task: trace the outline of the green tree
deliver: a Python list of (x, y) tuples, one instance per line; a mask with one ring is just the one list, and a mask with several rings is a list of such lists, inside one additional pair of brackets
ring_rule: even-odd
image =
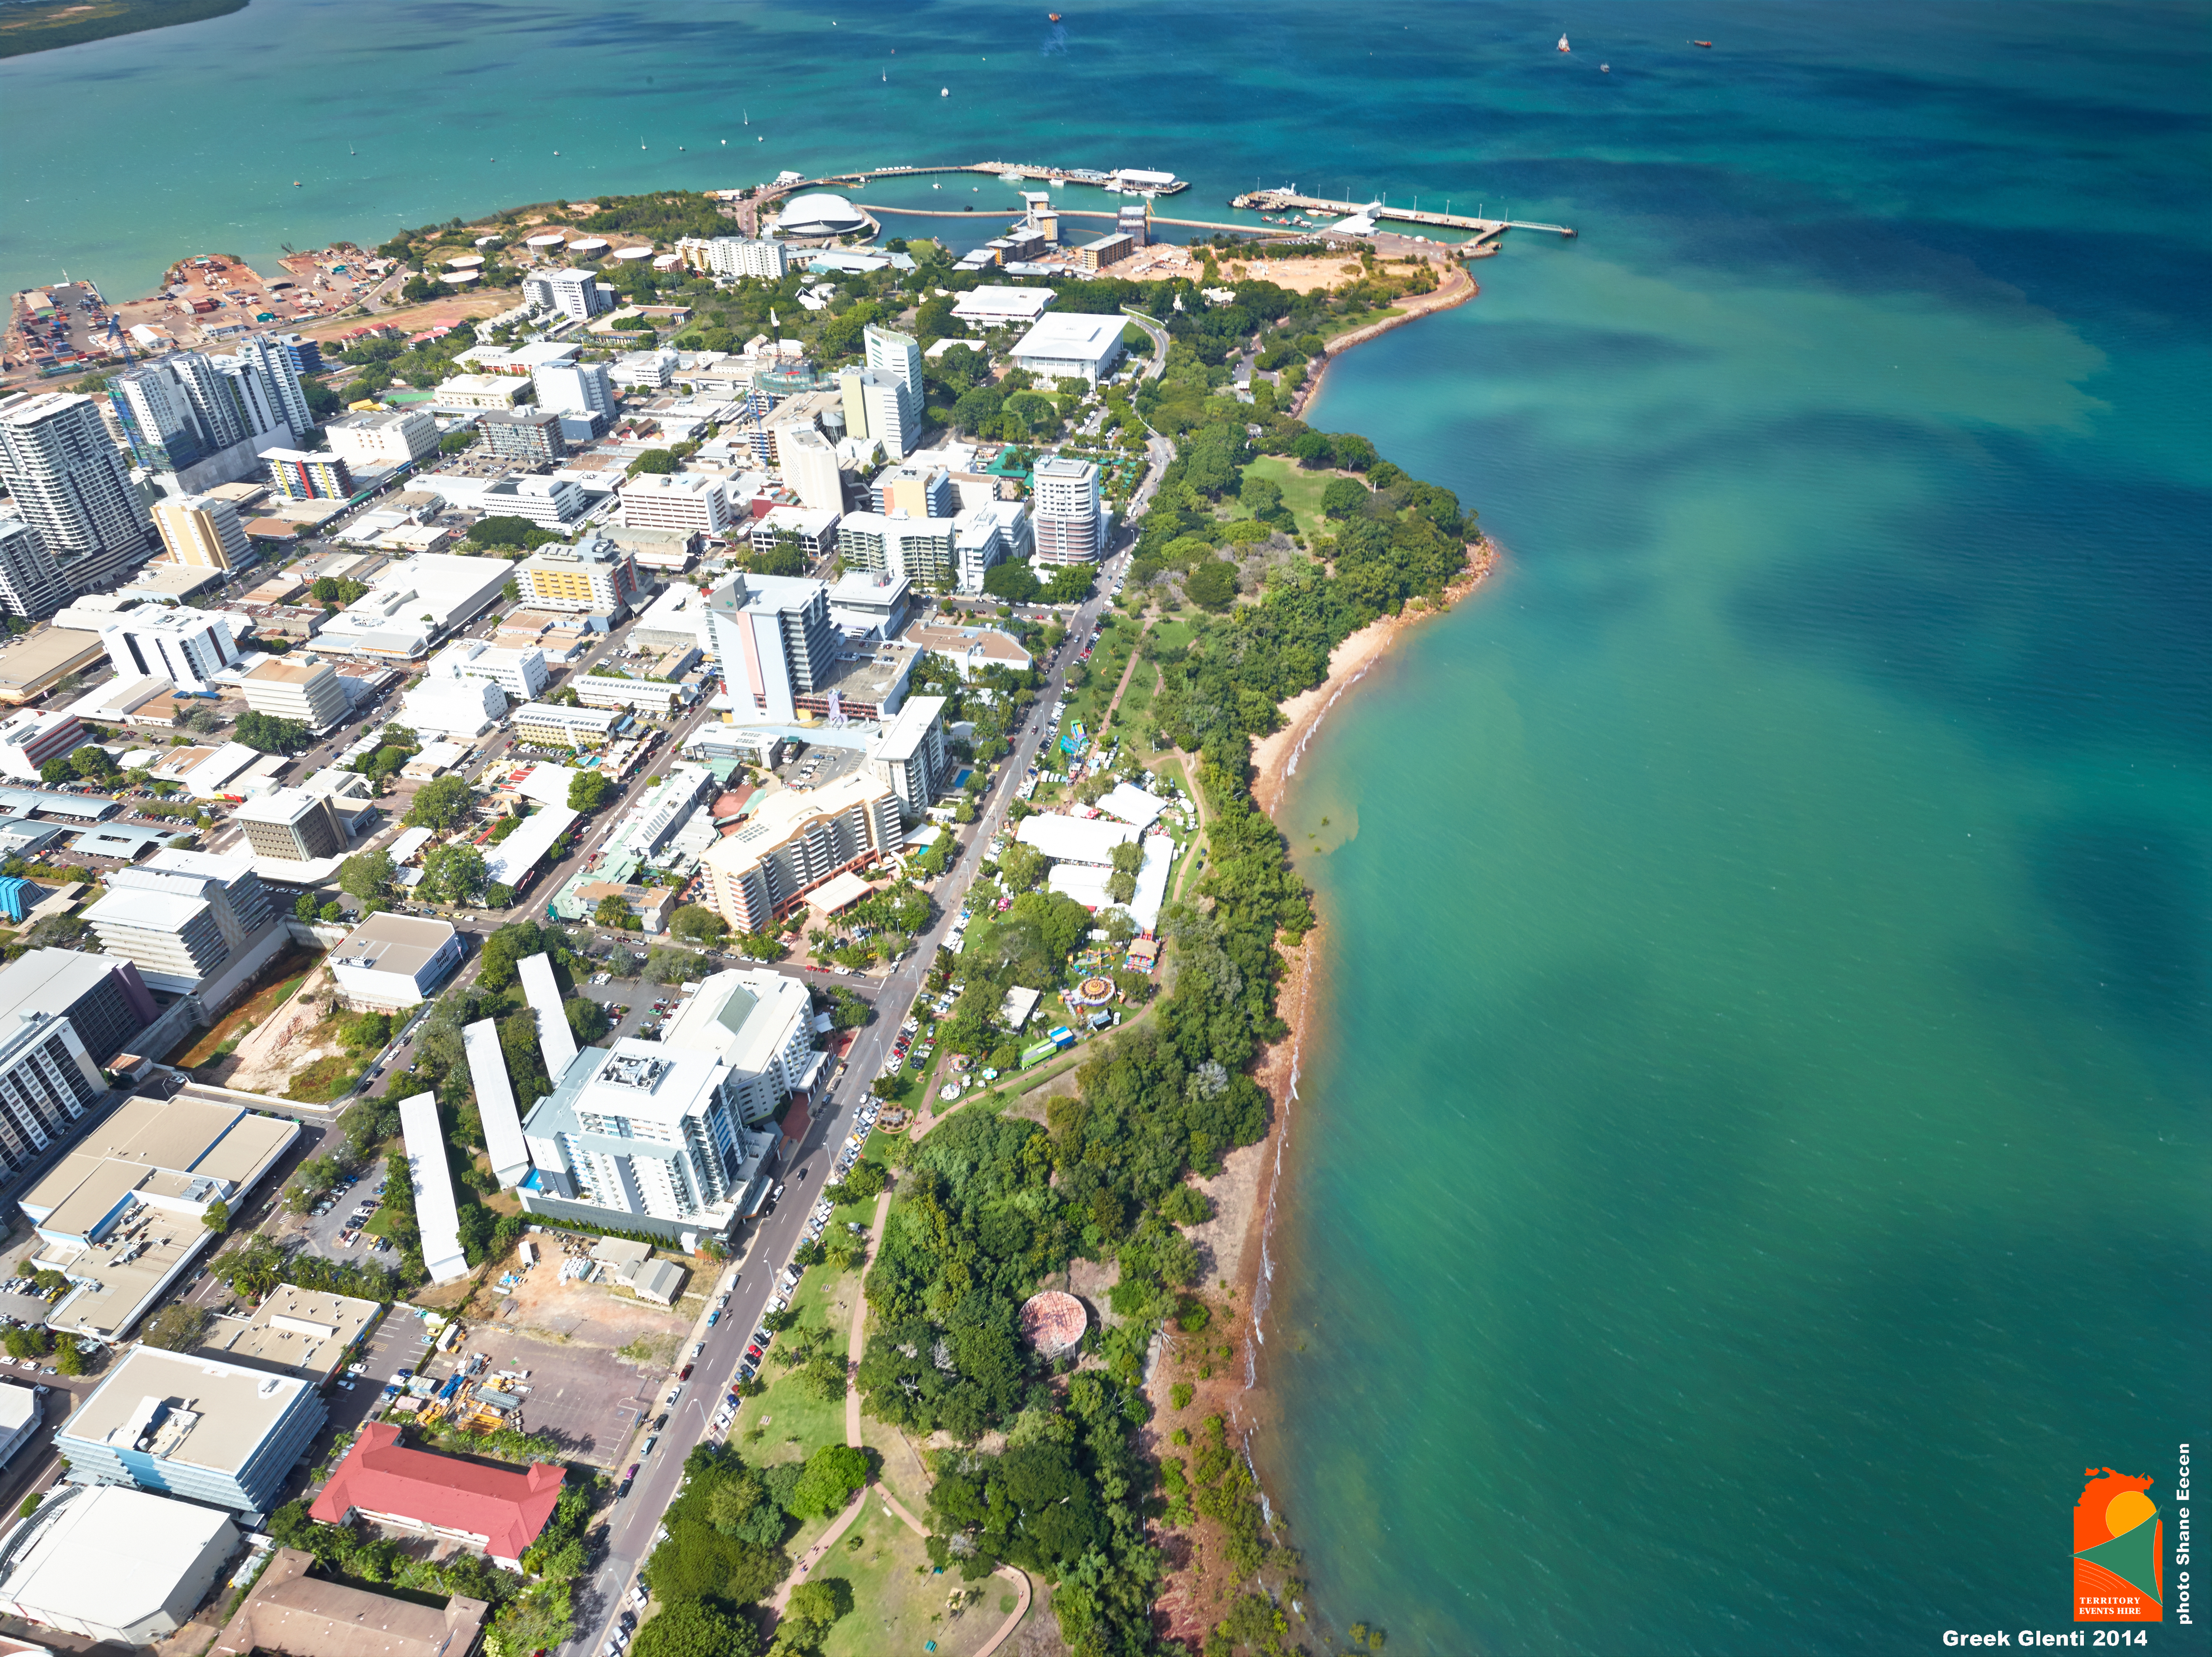
[(865, 1451), (844, 1444), (822, 1446), (809, 1458), (786, 1506), (799, 1518), (834, 1514), (845, 1505), (853, 1492), (865, 1486), (870, 1476), (870, 1465)]
[(203, 1214), (203, 1224), (210, 1231), (219, 1235), (228, 1229), (231, 1217), (229, 1205), (226, 1200), (218, 1199), (208, 1205)]
[(161, 1308), (144, 1326), (140, 1338), (144, 1344), (173, 1351), (186, 1351), (198, 1343), (209, 1321), (209, 1314), (204, 1308), (179, 1301)]
[(1237, 589), (1232, 568), (1223, 560), (1208, 556), (1182, 582), (1184, 592), (1194, 602), (1210, 610), (1224, 611), (1232, 607)]
[(58, 756), (42, 762), (39, 773), (40, 780), (50, 786), (58, 786), (64, 783), (77, 780), (78, 776), (68, 756)]
[(593, 913), (594, 923), (601, 926), (617, 929), (631, 929), (638, 924), (629, 902), (619, 894), (610, 893), (599, 901)]
[(238, 717), (235, 727), (235, 740), (269, 755), (289, 755), (301, 752), (313, 745), (313, 737), (304, 722), (283, 719), (250, 711)]
[(105, 781), (117, 774), (117, 768), (106, 751), (89, 742), (72, 750), (67, 756), (70, 768), (77, 777), (87, 780)]
[(60, 1343), (54, 1353), (54, 1367), (61, 1375), (72, 1378), (80, 1376), (86, 1373), (88, 1361), (74, 1338), (66, 1338)]
[(392, 859), (386, 851), (377, 850), (354, 854), (346, 859), (338, 871), (337, 883), (342, 890), (366, 903), (382, 901), (389, 895), (394, 872)]
[(642, 1627), (629, 1650), (629, 1657), (755, 1657), (759, 1649), (757, 1633), (748, 1620), (728, 1613), (703, 1599), (686, 1599), (666, 1604)]
[(1015, 561), (1000, 562), (987, 572), (982, 586), (986, 593), (1011, 604), (1024, 604), (1032, 602), (1042, 588), (1029, 562)]
[(482, 897), (489, 878), (483, 854), (471, 844), (448, 844), (434, 847), (425, 859), (422, 892), (434, 900), (458, 905), (473, 903)]
[(671, 933), (683, 940), (704, 946), (720, 943), (728, 933), (727, 925), (720, 914), (702, 905), (690, 904), (678, 907), (669, 922)]
[(425, 827), (439, 833), (449, 832), (466, 820), (474, 796), (468, 780), (456, 774), (433, 780), (417, 793), (404, 820), (409, 826)]
[(568, 793), (568, 804), (570, 809), (584, 814), (598, 810), (611, 787), (606, 778), (596, 769), (579, 770), (572, 779)]
[(1133, 875), (1140, 871), (1144, 855), (1141, 843), (1134, 839), (1116, 845), (1111, 851), (1110, 857), (1111, 866), (1115, 871)]
[(1095, 585), (1093, 567), (1086, 563), (1065, 565), (1055, 568), (1045, 591), (1046, 600), (1054, 604), (1079, 603), (1089, 597)]
[(1361, 512), (1372, 497), (1369, 489), (1354, 478), (1334, 478), (1326, 485), (1322, 496), (1322, 509), (1329, 518), (1340, 519), (1352, 516)]
[(794, 1586), (787, 1602), (787, 1619), (802, 1624), (811, 1642), (818, 1643), (834, 1624), (851, 1611), (855, 1601), (850, 1583), (840, 1578), (824, 1576)]
[(645, 450), (635, 459), (628, 470), (628, 476), (645, 474), (673, 474), (678, 469), (677, 457), (668, 449), (656, 448)]

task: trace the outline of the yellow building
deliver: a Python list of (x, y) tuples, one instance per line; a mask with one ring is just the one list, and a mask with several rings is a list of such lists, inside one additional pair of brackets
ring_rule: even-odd
[(153, 513), (157, 529), (171, 558), (180, 564), (231, 571), (250, 560), (249, 539), (234, 505), (228, 501), (204, 495), (166, 497), (155, 507)]

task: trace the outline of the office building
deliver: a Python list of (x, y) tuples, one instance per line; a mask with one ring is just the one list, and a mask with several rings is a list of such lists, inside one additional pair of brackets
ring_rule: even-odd
[(957, 512), (957, 500), (949, 470), (942, 466), (902, 464), (885, 468), (870, 483), (872, 510), (885, 516), (902, 513), (911, 518), (951, 518)]
[(738, 719), (790, 723), (797, 718), (796, 699), (828, 685), (840, 652), (840, 640), (829, 616), (826, 584), (813, 580), (740, 574), (714, 592), (708, 601), (707, 621), (711, 652)]
[(872, 637), (887, 640), (896, 636), (905, 623), (913, 603), (911, 584), (903, 579), (877, 573), (854, 570), (846, 572), (829, 590), (829, 603), (833, 622), (848, 636)]
[(1038, 461), (1033, 470), (1031, 528), (1035, 561), (1045, 564), (1079, 564), (1096, 562), (1102, 555), (1103, 526), (1097, 467), (1091, 462), (1051, 455)]
[(514, 711), (513, 729), (517, 744), (558, 748), (593, 748), (605, 746), (618, 731), (628, 726), (628, 716), (619, 709), (577, 707), (532, 702)]
[(344, 853), (347, 844), (347, 829), (329, 798), (298, 787), (279, 789), (240, 804), (233, 818), (244, 831), (255, 857), (282, 862), (309, 862)]
[(252, 559), (250, 542), (235, 507), (230, 501), (205, 495), (165, 497), (154, 507), (154, 523), (170, 556), (177, 564), (230, 571), (239, 569)]
[(331, 450), (309, 452), (281, 446), (264, 452), (261, 458), (268, 481), (283, 498), (289, 501), (344, 501), (350, 498), (354, 486), (350, 470), (345, 461)]
[[(51, 948), (34, 949), (0, 968), (0, 1028), (13, 1028), (33, 1013), (52, 1013), (65, 1018), (94, 1064), (103, 1068), (125, 1050), (160, 1017), (160, 1011), (134, 965), (112, 957)], [(45, 1142), (26, 1126), (25, 1135), (41, 1146)]]
[(526, 605), (555, 612), (596, 612), (619, 616), (640, 594), (642, 586), (633, 555), (605, 537), (586, 535), (572, 546), (545, 546), (510, 569)]
[(5, 1040), (0, 1040), (0, 1167), (8, 1176), (21, 1173), (107, 1093), (107, 1083), (99, 1067), (66, 1017), (57, 1012), (25, 1010), (5, 1027)]
[(0, 477), (12, 495), (14, 511), (35, 535), (39, 546), (55, 560), (62, 578), (75, 593), (88, 592), (118, 578), (144, 560), (153, 540), (150, 516), (91, 398), (80, 393), (37, 392), (0, 406)]
[(459, 1235), (458, 1211), (446, 1141), (434, 1096), (427, 1091), (402, 1101), (399, 1106), (406, 1158), (410, 1171), (422, 1259), (433, 1284), (450, 1282), (466, 1275), (468, 1267)]
[(505, 410), (525, 400), (531, 386), (527, 381), (504, 374), (466, 374), (450, 377), (434, 388), (430, 407), (441, 414), (471, 414)]
[(552, 464), (568, 452), (557, 412), (539, 409), (494, 410), (483, 415), (478, 423), (490, 452), (501, 458), (527, 465)]
[(270, 344), (282, 353), (286, 362), (296, 375), (319, 375), (326, 371), (319, 343), (313, 338), (295, 332), (286, 334), (273, 334), (266, 337)]
[(732, 237), (684, 237), (676, 243), (676, 251), (686, 267), (718, 276), (781, 282), (789, 268), (783, 245), (774, 240)]
[(404, 694), (401, 719), (421, 735), (469, 739), (480, 735), (507, 715), (507, 694), (495, 679), (474, 675), (447, 677), (430, 675)]
[[(220, 854), (166, 847), (144, 864), (114, 871), (108, 877), (106, 895), (83, 912), (107, 955), (134, 962), (149, 986), (180, 994), (195, 993), (266, 940), (271, 931), (272, 905), (247, 853)], [(263, 803), (249, 800), (240, 811)]]
[(779, 1114), (791, 1094), (814, 1085), (827, 1057), (814, 1047), (811, 998), (803, 983), (764, 968), (720, 971), (704, 979), (664, 1028), (662, 1046), (709, 1054), (726, 1065), (740, 1120), (749, 1127), (766, 1123)]
[(957, 295), (952, 315), (972, 327), (986, 328), (1018, 324), (1024, 326), (1034, 323), (1054, 299), (1054, 291), (1049, 288), (982, 285)]
[(788, 542), (811, 565), (836, 550), (838, 513), (780, 504), (751, 521), (749, 539), (756, 554), (773, 549), (779, 543)]
[(350, 467), (372, 471), (386, 470), (425, 458), (439, 451), (440, 434), (434, 416), (420, 408), (378, 413), (357, 412), (335, 418), (325, 427), (326, 443), (331, 451)]
[(422, 1005), (459, 966), (464, 956), (454, 926), (442, 920), (384, 912), (366, 917), (329, 953), (331, 971), (346, 1003), (365, 1010), (398, 1011)]
[(13, 1460), (17, 1451), (35, 1436), (43, 1424), (40, 1397), (31, 1386), (0, 1381), (0, 1468)]
[(258, 1306), (244, 1314), (214, 1314), (193, 1349), (225, 1363), (307, 1379), (319, 1386), (336, 1379), (355, 1346), (378, 1320), (381, 1308), (377, 1302), (284, 1284), (271, 1290)]
[(559, 413), (599, 415), (611, 420), (619, 413), (618, 399), (608, 369), (604, 363), (570, 361), (544, 364), (531, 371), (539, 407)]
[(471, 1657), (480, 1642), (491, 1605), (486, 1600), (453, 1595), (442, 1607), (380, 1593), (309, 1575), (317, 1562), (312, 1553), (279, 1546), (205, 1657)]
[(919, 436), (919, 407), (905, 384), (890, 373), (849, 367), (840, 371), (838, 377), (847, 437), (851, 440), (869, 440), (879, 445), (886, 457), (894, 461), (902, 460), (908, 451), (917, 446)]
[(403, 1447), (398, 1425), (375, 1421), (366, 1424), (308, 1512), (320, 1524), (343, 1525), (358, 1517), (374, 1525), (409, 1530), (478, 1551), (506, 1569), (514, 1570), (555, 1511), (566, 1475), (559, 1466), (538, 1462), (520, 1472)]
[(787, 427), (780, 433), (778, 465), (782, 481), (807, 509), (818, 512), (842, 513), (844, 503), (842, 476), (835, 445), (811, 425)]
[(307, 1451), (327, 1415), (318, 1389), (311, 1382), (220, 1361), (201, 1353), (181, 1353), (139, 1344), (123, 1350), (100, 1384), (56, 1433), (56, 1449), (69, 1460), (71, 1483), (129, 1486), (260, 1518), (278, 1505), (290, 1470)]
[(576, 320), (585, 320), (612, 307), (611, 297), (603, 292), (593, 271), (568, 268), (535, 272), (524, 278), (523, 291), (526, 302), (537, 309), (553, 312)]
[(316, 1557), (305, 1551), (279, 1546), (205, 1657), (473, 1657), (491, 1607), (487, 1600), (455, 1594), (441, 1607), (373, 1592), (311, 1575)]
[(1109, 374), (1123, 353), (1122, 333), (1128, 322), (1123, 317), (1078, 313), (1048, 313), (1041, 318), (1013, 348), (1014, 364), (1043, 379), (1081, 379), (1094, 384)]
[(657, 650), (711, 650), (706, 619), (708, 596), (689, 582), (670, 582), (642, 610), (630, 630), (629, 640), (634, 648)]
[(921, 590), (941, 592), (953, 591), (957, 581), (957, 521), (950, 517), (911, 517), (867, 512), (849, 513), (840, 522), (838, 548), (846, 569), (905, 579)]
[(620, 487), (621, 513), (626, 527), (653, 528), (720, 537), (730, 528), (733, 516), (722, 478), (706, 473), (647, 473), (626, 479)]
[(133, 679), (155, 676), (170, 679), (179, 690), (205, 691), (216, 689), (216, 675), (222, 669), (236, 665), (240, 659), (228, 616), (181, 606), (143, 604), (116, 614), (100, 633), (116, 673)]
[(56, 560), (46, 550), (34, 532), (21, 517), (0, 512), (0, 609), (24, 619), (40, 619), (69, 604), (72, 594)]
[(254, 712), (277, 718), (299, 721), (318, 734), (328, 730), (345, 719), (351, 705), (342, 679), (326, 663), (271, 659), (258, 664), (239, 682), (248, 707)]
[(902, 821), (909, 827), (921, 821), (950, 774), (942, 719), (945, 697), (920, 696), (908, 699), (867, 750), (867, 768), (898, 797)]
[(0, 718), (0, 774), (35, 783), (40, 780), (40, 768), (51, 760), (63, 757), (89, 739), (81, 721), (72, 713), (20, 708)]
[(769, 927), (811, 890), (842, 871), (893, 852), (902, 844), (904, 833), (901, 803), (886, 782), (858, 771), (815, 790), (787, 790), (772, 793), (747, 823), (716, 841), (701, 861), (711, 905), (734, 930), (750, 932)]
[[(428, 679), (471, 679), (489, 681), (518, 701), (529, 701), (544, 689), (550, 681), (543, 651), (534, 647), (520, 649), (500, 648), (478, 640), (464, 638), (449, 644), (428, 662)], [(641, 642), (635, 628), (631, 634), (632, 642)], [(690, 592), (696, 598), (696, 590), (678, 587), (671, 592)]]
[(738, 1199), (767, 1147), (768, 1134), (748, 1134), (729, 1067), (714, 1054), (625, 1036), (606, 1048), (586, 1047), (556, 1089), (530, 1111), (525, 1126), (535, 1170), (520, 1189), (526, 1210), (543, 1213), (542, 1199), (562, 1199), (617, 1215), (702, 1232), (724, 1231), (737, 1217)]
[(437, 637), (465, 625), (498, 600), (511, 568), (498, 559), (443, 555), (422, 555), (393, 562), (369, 577), (369, 592), (325, 622), (317, 638), (319, 651), (353, 652), (374, 657), (412, 659), (425, 656)]
[(674, 530), (628, 527), (618, 523), (602, 523), (595, 531), (631, 556), (641, 569), (680, 572), (687, 568), (699, 549), (699, 537), (694, 533)]
[(94, 1642), (149, 1648), (183, 1629), (213, 1589), (240, 1544), (240, 1528), (225, 1513), (131, 1490), (69, 1484), (54, 1490), (0, 1539), (0, 1611)]

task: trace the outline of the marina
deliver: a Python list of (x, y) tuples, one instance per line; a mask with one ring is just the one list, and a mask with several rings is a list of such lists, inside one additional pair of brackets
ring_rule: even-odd
[(852, 171), (826, 177), (814, 182), (823, 186), (866, 184), (875, 179), (941, 173), (977, 173), (992, 175), (1014, 185), (1030, 181), (1089, 185), (1116, 193), (1146, 196), (1170, 196), (1188, 190), (1189, 183), (1170, 173), (1130, 168), (1102, 169), (1056, 167), (1031, 163), (982, 161), (960, 164), (900, 166)]
[(1573, 239), (1577, 232), (1563, 225), (1389, 206), (1378, 199), (1364, 203), (1333, 199), (1303, 194), (1290, 187), (1249, 191), (1231, 198), (1230, 204), (1236, 209), (1267, 214), (1320, 213), (1372, 222), (1384, 221), (1475, 232), (1479, 239), (1492, 236), (1509, 228), (1544, 232)]

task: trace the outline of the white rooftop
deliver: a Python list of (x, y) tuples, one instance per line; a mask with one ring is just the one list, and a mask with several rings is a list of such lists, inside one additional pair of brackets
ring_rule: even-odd
[(467, 1267), (458, 1232), (458, 1212), (445, 1143), (434, 1095), (426, 1091), (402, 1101), (399, 1107), (407, 1156), (412, 1171), (420, 1246), (424, 1265), (434, 1283), (452, 1281), (467, 1274)]
[(1043, 813), (1026, 818), (1020, 823), (1016, 838), (1057, 862), (1064, 861), (1110, 866), (1114, 847), (1138, 838), (1140, 830), (1129, 824), (1105, 818), (1083, 819)]
[(485, 1147), (489, 1165), (503, 1188), (519, 1184), (529, 1171), (531, 1158), (522, 1134), (520, 1115), (495, 1020), (483, 1019), (465, 1027), (463, 1033), (465, 1053), (485, 1137)]
[(123, 1486), (64, 1487), (49, 1496), (39, 1510), (14, 1526), (0, 1545), (7, 1566), (0, 1580), (0, 1600), (41, 1611), (52, 1618), (112, 1628), (131, 1628), (155, 1616), (232, 1518), (224, 1512)]
[(1102, 361), (1115, 354), (1127, 320), (1123, 317), (1069, 313), (1046, 313), (1031, 326), (1013, 349), (1012, 355)]
[(1122, 781), (1096, 802), (1097, 807), (1102, 812), (1141, 828), (1150, 827), (1166, 808), (1164, 800)]

